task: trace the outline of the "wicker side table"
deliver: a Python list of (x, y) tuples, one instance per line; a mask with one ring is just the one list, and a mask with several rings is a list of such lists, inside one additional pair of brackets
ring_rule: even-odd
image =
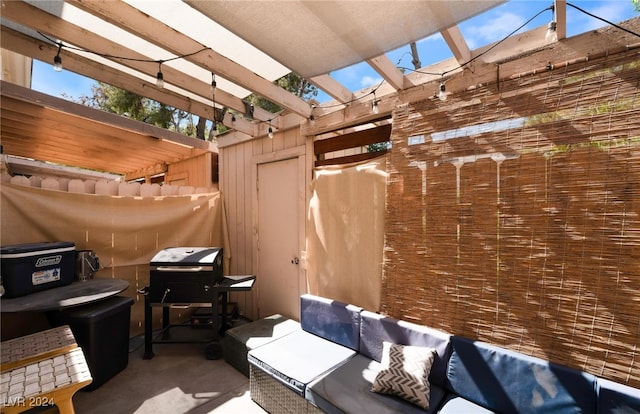
[(278, 314), (276, 314), (265, 318), (227, 330), (223, 339), (224, 355), (225, 361), (240, 371), (249, 378), (249, 368), (247, 360), (247, 355), (249, 351), (263, 345), (273, 341), (301, 328), (299, 322), (287, 318)]
[(92, 382), (92, 377), (83, 352), (77, 344), (70, 328), (67, 325), (6, 341), (1, 343), (0, 386), (1, 412), (8, 414), (20, 413), (35, 407), (56, 405), (61, 414), (74, 414), (72, 398), (75, 393)]
[(270, 413), (289, 414), (319, 414), (323, 411), (316, 407), (302, 396), (296, 393), (265, 372), (253, 365), (250, 365), (250, 392), (252, 400), (254, 401), (266, 411)]

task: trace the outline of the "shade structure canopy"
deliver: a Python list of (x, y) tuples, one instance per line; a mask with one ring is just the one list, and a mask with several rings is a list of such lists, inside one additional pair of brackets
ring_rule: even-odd
[[(252, 92), (278, 105), (286, 111), (308, 118), (312, 112), (311, 105), (271, 82), (292, 71), (306, 79), (333, 98), (343, 102), (352, 98), (354, 92), (331, 77), (331, 72), (365, 60), (386, 80), (397, 79), (401, 72), (386, 58), (385, 53), (444, 31), (456, 53), (468, 47), (455, 25), (501, 4), (505, 0), (461, 1), (418, 1), (410, 0), (388, 1), (184, 1), (98, 0), (6, 1), (2, 3), (2, 47), (51, 64), (57, 54), (61, 56), (64, 68), (180, 108), (173, 94), (194, 102), (228, 108), (261, 121), (273, 119), (274, 115), (257, 108), (249, 111), (243, 101)], [(164, 87), (159, 90), (155, 85), (158, 72), (163, 72)], [(193, 113), (213, 119), (213, 114), (204, 114), (191, 108)], [(215, 96), (209, 89), (215, 81)]]
[(305, 78), (326, 74), (353, 64), (382, 55), (389, 51), (427, 37), (442, 30), (452, 27), (465, 20), (504, 2), (503, 0), (469, 1), (423, 1), (413, 0), (391, 1), (286, 1), (282, 2), (260, 1), (218, 1), (186, 0), (187, 3), (221, 25)]

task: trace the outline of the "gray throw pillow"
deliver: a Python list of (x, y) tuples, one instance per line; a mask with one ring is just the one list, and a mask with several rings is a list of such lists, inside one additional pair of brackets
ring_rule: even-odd
[(435, 349), (425, 347), (402, 345), (383, 342), (383, 351), (381, 365), (381, 369), (376, 376), (371, 389), (374, 392), (394, 395), (425, 409), (429, 408), (430, 386), (428, 379), (436, 354)]

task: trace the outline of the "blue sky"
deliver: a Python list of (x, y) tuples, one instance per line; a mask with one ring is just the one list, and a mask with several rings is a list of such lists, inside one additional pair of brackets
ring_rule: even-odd
[[(513, 0), (460, 24), (459, 27), (471, 49), (502, 39), (538, 13), (554, 3), (550, 0)], [(55, 72), (49, 62), (34, 61), (32, 76), (32, 88), (50, 95), (72, 99), (78, 99), (81, 95), (91, 95), (91, 86), (96, 82), (66, 70)], [(616, 24), (639, 15), (634, 9), (631, 0), (610, 0), (606, 1), (584, 0), (572, 0), (571, 3), (593, 14)], [(355, 91), (380, 83), (382, 79), (379, 74), (365, 63), (360, 63), (332, 73), (333, 77), (349, 89)], [(423, 67), (449, 58), (453, 55), (439, 34), (417, 42), (419, 56)], [(567, 5), (567, 37), (605, 26), (607, 24)], [(400, 67), (412, 68), (410, 48), (407, 46), (387, 53), (388, 57)], [(522, 29), (526, 31), (547, 24), (552, 18), (551, 11), (546, 11)], [(326, 95), (322, 94), (317, 97), (320, 102), (330, 100)]]

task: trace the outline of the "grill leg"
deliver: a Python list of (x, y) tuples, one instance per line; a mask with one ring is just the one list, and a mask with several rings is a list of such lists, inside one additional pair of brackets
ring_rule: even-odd
[(162, 338), (166, 340), (170, 338), (170, 332), (169, 334), (170, 326), (170, 308), (163, 305), (162, 310), (162, 324), (163, 328), (162, 333)]
[(154, 357), (154, 354), (152, 350), (152, 309), (151, 305), (149, 301), (148, 294), (144, 294), (144, 316), (145, 322), (144, 337), (144, 341), (145, 351), (142, 359), (150, 359)]
[(219, 338), (220, 318), (218, 313), (219, 299), (220, 292), (216, 289), (213, 294), (211, 313), (212, 313), (212, 318), (213, 340), (214, 342), (218, 342)]
[[(219, 343), (219, 334), (221, 319), (218, 313), (218, 308), (221, 292), (215, 289), (212, 296), (212, 306), (211, 310), (212, 316), (212, 331), (213, 337), (212, 342), (208, 344), (205, 350), (205, 355), (207, 359), (213, 360), (221, 358), (222, 354), (222, 347)], [(226, 301), (223, 297), (221, 304), (223, 308), (223, 312), (225, 311)], [(224, 314), (222, 317), (222, 321), (224, 321)]]
[(231, 328), (231, 323), (228, 319), (228, 292), (224, 291), (221, 294), (221, 306), (222, 310), (220, 324), (220, 335), (224, 336), (227, 329)]

